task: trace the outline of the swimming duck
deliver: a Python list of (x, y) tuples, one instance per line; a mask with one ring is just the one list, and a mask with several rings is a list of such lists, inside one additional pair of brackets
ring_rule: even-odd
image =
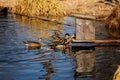
[(67, 48), (68, 48), (68, 44), (53, 44), (49, 45), (50, 47), (50, 49), (56, 49), (63, 50)]
[(53, 34), (51, 37), (53, 41), (54, 42), (59, 43), (61, 38), (60, 39), (60, 34), (58, 32), (54, 32), (54, 36)]
[(55, 38), (53, 39), (60, 37), (60, 34), (56, 31), (55, 31), (53, 36), (52, 34), (52, 38)]
[(41, 45), (41, 42), (42, 38), (39, 38), (38, 42), (30, 41), (25, 42), (23, 41), (27, 49), (40, 49)]
[(59, 42), (60, 41), (59, 43), (53, 42), (49, 45), (51, 49), (61, 49), (59, 50), (63, 49), (61, 50), (68, 48), (69, 46), (69, 35), (70, 37), (69, 33), (66, 33), (65, 36), (65, 38), (60, 38)]

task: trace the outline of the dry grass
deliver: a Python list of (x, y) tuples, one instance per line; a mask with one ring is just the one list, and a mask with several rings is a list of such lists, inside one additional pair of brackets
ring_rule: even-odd
[(107, 25), (105, 26), (108, 27), (110, 29), (114, 29), (118, 30), (120, 27), (120, 5), (118, 5), (113, 11), (110, 15), (106, 20)]
[(114, 75), (114, 76), (113, 80), (120, 80), (120, 66), (119, 66)]
[(108, 5), (107, 5), (103, 3), (96, 3), (95, 6), (95, 16), (98, 18), (108, 17), (111, 13), (115, 7)]
[(29, 17), (29, 15), (32, 16), (42, 16), (40, 15), (49, 16), (56, 16), (65, 14), (64, 10), (63, 9), (60, 5), (57, 0), (18, 0), (17, 4), (16, 4), (15, 8), (13, 8), (12, 12), (20, 14), (28, 15)]
[(0, 0), (0, 6), (7, 7), (14, 7), (16, 4), (17, 0)]
[(98, 17), (101, 17), (108, 16), (113, 7), (112, 7), (108, 5), (102, 4), (104, 3), (99, 3), (96, 1), (92, 0), (92, 1), (85, 4), (86, 5), (82, 4), (84, 5), (78, 7), (78, 9), (80, 13), (80, 14), (91, 15)]
[[(15, 5), (16, 1), (23, 1), (19, 3), (18, 2), (15, 10), (14, 8), (14, 12), (16, 11), (18, 13), (30, 15), (37, 15), (35, 16), (44, 15), (59, 15), (63, 14), (62, 15), (75, 13), (79, 14), (92, 15), (98, 17), (102, 17), (110, 15), (110, 14), (114, 7), (103, 3), (99, 3), (97, 2), (101, 0), (1, 0), (0, 1), (0, 3), (3, 2), (6, 4), (0, 4), (3, 6), (7, 5), (11, 6), (11, 5), (15, 6), (13, 4), (14, 2)], [(50, 7), (50, 11), (48, 11), (48, 7)], [(9, 1), (13, 2), (11, 4), (8, 3), (10, 3)], [(25, 2), (28, 1), (28, 3)], [(31, 5), (30, 6), (30, 7), (27, 6)]]
[(65, 10), (69, 13), (67, 14), (76, 13), (74, 14), (78, 13), (77, 14), (92, 15), (98, 17), (96, 18), (105, 17), (109, 15), (110, 15), (111, 11), (115, 8), (113, 6), (107, 5), (103, 3), (99, 3), (97, 2), (101, 0), (73, 0), (75, 1), (71, 0), (65, 0), (60, 2), (63, 8), (64, 6)]

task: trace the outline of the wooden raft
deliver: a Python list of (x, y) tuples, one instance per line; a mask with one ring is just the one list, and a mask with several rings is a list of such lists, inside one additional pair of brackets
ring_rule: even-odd
[(78, 40), (74, 40), (72, 41), (77, 43), (80, 42), (89, 42), (102, 43), (120, 43), (120, 40), (89, 40), (91, 41), (85, 40), (80, 40), (82, 41)]

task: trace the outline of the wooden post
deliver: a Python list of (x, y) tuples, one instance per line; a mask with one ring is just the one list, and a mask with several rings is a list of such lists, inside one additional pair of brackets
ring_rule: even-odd
[[(83, 41), (88, 42), (93, 42), (95, 39), (95, 24), (94, 26), (95, 21), (94, 20), (93, 21), (94, 17), (81, 15), (78, 17), (76, 17), (76, 40), (80, 42), (85, 42)], [(81, 16), (82, 16), (82, 17), (81, 18)]]

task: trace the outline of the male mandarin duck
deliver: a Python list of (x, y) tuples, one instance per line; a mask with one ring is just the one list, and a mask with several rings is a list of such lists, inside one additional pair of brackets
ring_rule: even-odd
[(66, 33), (65, 36), (65, 38), (59, 38), (59, 42), (58, 43), (54, 42), (53, 42), (50, 44), (49, 45), (51, 49), (65, 49), (69, 47), (69, 40), (70, 42), (69, 37), (70, 36), (69, 33)]

